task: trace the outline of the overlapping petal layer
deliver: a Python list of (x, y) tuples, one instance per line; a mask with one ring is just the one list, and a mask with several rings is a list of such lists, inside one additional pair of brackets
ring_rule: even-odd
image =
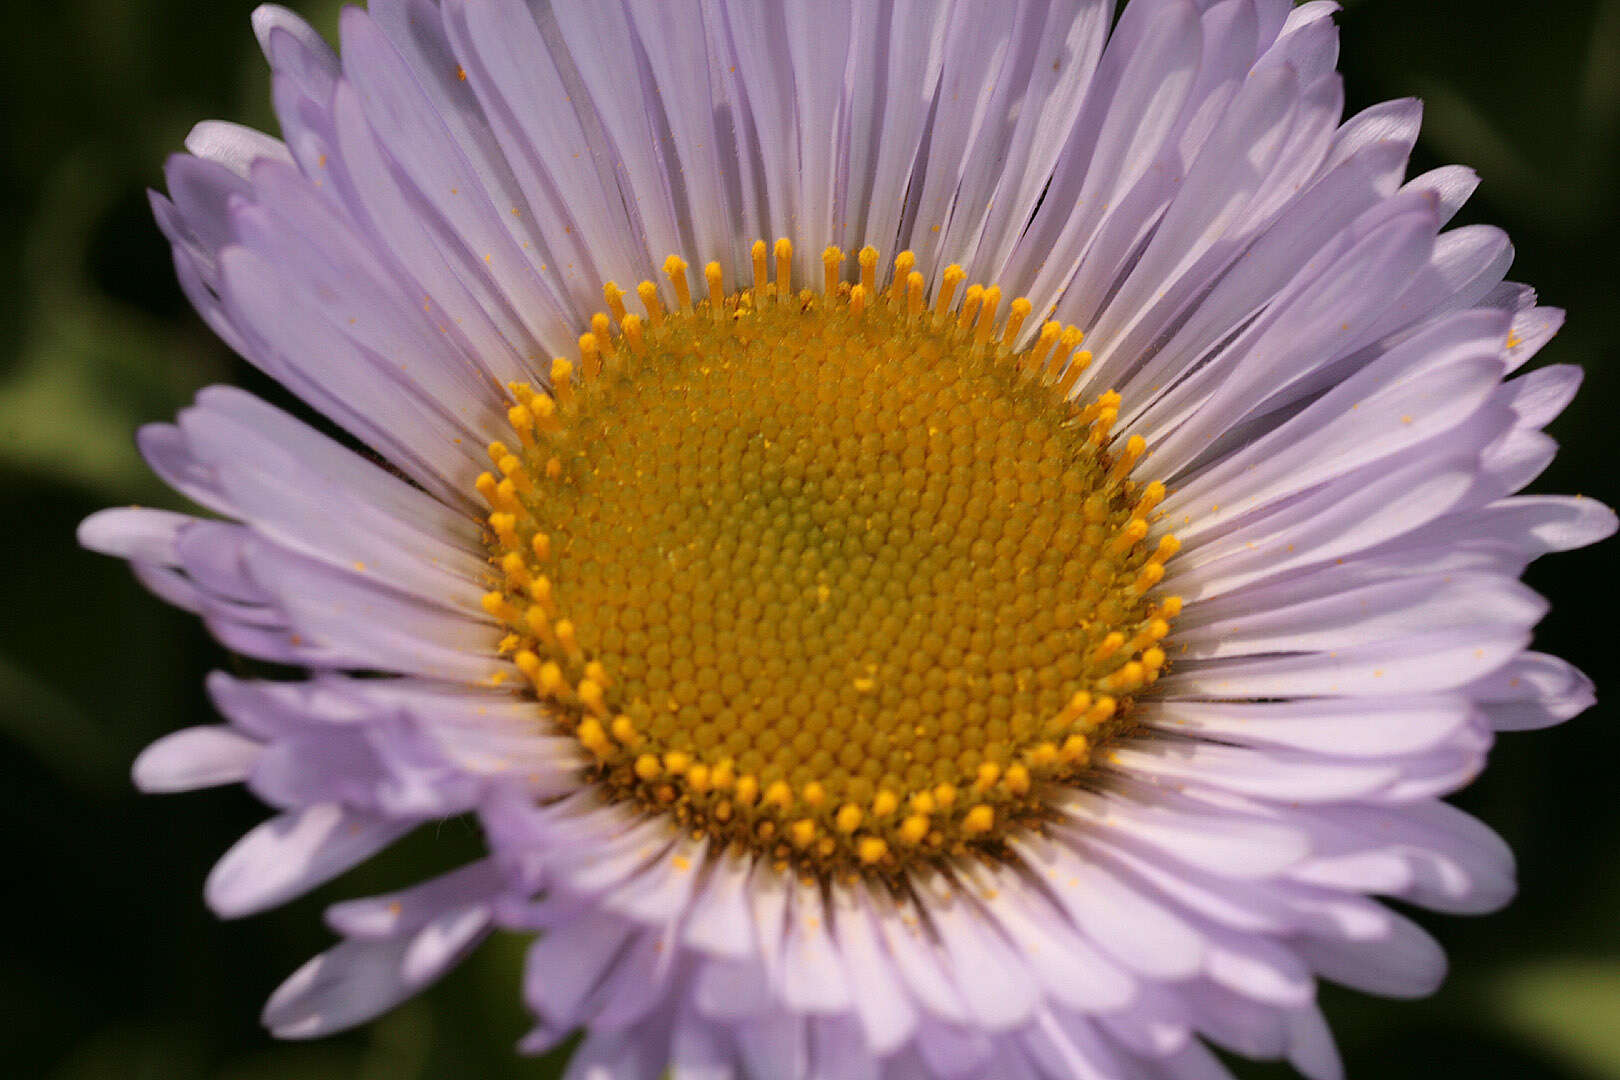
[[(1333, 1078), (1340, 1066), (1313, 996), (1317, 978), (1396, 997), (1430, 992), (1445, 972), (1436, 944), (1374, 895), (1453, 912), (1487, 912), (1513, 894), (1512, 855), (1486, 827), (1438, 800), (1483, 768), (1495, 732), (1557, 724), (1591, 703), (1590, 683), (1560, 660), (1526, 650), (1545, 605), (1516, 581), (1529, 560), (1607, 536), (1615, 517), (1590, 500), (1514, 496), (1552, 457), (1545, 426), (1572, 397), (1579, 373), (1555, 366), (1512, 378), (1562, 319), (1505, 277), (1512, 249), (1496, 229), (1443, 229), (1475, 183), (1466, 169), (1443, 169), (1402, 183), (1420, 108), (1394, 101), (1344, 120), (1331, 3), (1266, 0), (1134, 0), (1114, 27), (1101, 0), (788, 5), (742, 0), (522, 4), (521, 0), (378, 0), (343, 14), (341, 58), (291, 13), (268, 6), (255, 14), (285, 142), (218, 121), (199, 124), (152, 202), (188, 296), (218, 334), (387, 466), (236, 390), (210, 388), (175, 423), (143, 430), (140, 447), (161, 477), (220, 519), (129, 509), (105, 511), (82, 526), (85, 545), (127, 559), (155, 593), (199, 615), (230, 650), (310, 672), (295, 683), (215, 677), (209, 688), (228, 723), (168, 735), (136, 762), (137, 783), (162, 792), (243, 781), (279, 812), (224, 855), (206, 889), (222, 916), (260, 911), (331, 879), (421, 823), (473, 811), (490, 839), (491, 857), (397, 895), (337, 905), (328, 917), (345, 940), (289, 978), (264, 1013), (277, 1035), (309, 1037), (366, 1020), (432, 981), (496, 925), (535, 931), (524, 993), (538, 1020), (531, 1051), (587, 1029), (570, 1075), (585, 1077), (1204, 1077), (1225, 1075), (1205, 1042)], [(571, 351), (607, 280), (648, 279), (668, 251), (719, 260), (726, 283), (740, 282), (752, 239), (792, 236), (802, 281), (824, 244), (913, 251), (932, 285), (948, 262), (1087, 329), (1095, 363), (1077, 394), (1119, 390), (1124, 430), (1154, 447), (1139, 471), (1167, 481), (1165, 520), (1185, 544), (1164, 585), (1188, 601), (1169, 645), (1173, 668), (1138, 704), (1139, 732), (1102, 755), (1095, 785), (1065, 798), (1049, 835), (1018, 840), (1015, 862), (918, 876), (901, 895), (859, 883), (803, 882), (605, 801), (581, 780), (578, 743), (549, 730), (537, 704), (500, 688), (499, 628), (480, 606), (486, 566), (472, 487), (486, 443), (502, 434), (507, 379), (544, 380), (540, 358)]]

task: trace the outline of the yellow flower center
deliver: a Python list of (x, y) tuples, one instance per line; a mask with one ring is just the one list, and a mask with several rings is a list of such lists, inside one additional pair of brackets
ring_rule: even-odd
[(1153, 597), (1175, 538), (1147, 539), (1163, 485), (1126, 479), (1145, 449), (1141, 438), (1112, 439), (1118, 395), (1076, 404), (1069, 393), (1089, 359), (1075, 330), (1047, 322), (1026, 350), (1013, 348), (1031, 305), (1020, 298), (999, 322), (1000, 290), (972, 285), (955, 303), (963, 272), (951, 266), (931, 304), (909, 252), (896, 259), (895, 286), (878, 293), (874, 249), (859, 253), (860, 284), (839, 281), (843, 253), (828, 249), (822, 291), (790, 289), (788, 242), (779, 242), (773, 283), (765, 244), (754, 245), (754, 287), (723, 294), (718, 265), (707, 266), (708, 299), (693, 302), (681, 260), (665, 263), (678, 303), (667, 311), (650, 281), (637, 289), (647, 315), (628, 314), (614, 285), (575, 362), (556, 361), (549, 392), (513, 385), (516, 446), (492, 445), (497, 472), (480, 476), (498, 582), (484, 604), (510, 630), (500, 645), (528, 679), (548, 721), (573, 734), (590, 754), (589, 776), (608, 795), (672, 817), (693, 830), (817, 873), (897, 874), (916, 861), (1000, 851), (1008, 834), (1041, 821), (1051, 788), (1083, 774), (1096, 747), (1126, 724), (1130, 696), (1157, 677), (1178, 599)]

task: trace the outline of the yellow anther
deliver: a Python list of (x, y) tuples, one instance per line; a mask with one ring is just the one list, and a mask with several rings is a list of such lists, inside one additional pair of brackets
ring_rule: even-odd
[(730, 789), (737, 782), (734, 763), (727, 759), (714, 766), (711, 772), (711, 783), (718, 790), (724, 791)]
[(514, 589), (522, 589), (531, 579), (526, 561), (520, 553), (514, 551), (506, 554), (501, 560), (501, 566), (510, 587)]
[(535, 443), (533, 427), (535, 420), (535, 416), (527, 406), (521, 404), (510, 407), (507, 414), (509, 422), (518, 435), (520, 440), (525, 448), (533, 448)]
[(1086, 719), (1089, 725), (1100, 725), (1113, 717), (1118, 707), (1115, 698), (1104, 696), (1097, 699), (1088, 713)]
[(542, 562), (548, 561), (551, 557), (552, 551), (550, 536), (543, 532), (537, 532), (531, 540), (531, 549), (536, 560)]
[(1063, 726), (1071, 724), (1086, 715), (1092, 704), (1092, 695), (1085, 691), (1077, 691), (1057, 716), (1058, 725)]
[(1118, 454), (1108, 474), (1107, 483), (1111, 485), (1122, 481), (1134, 467), (1145, 451), (1146, 447), (1145, 439), (1139, 435), (1132, 435)]
[(927, 836), (929, 829), (929, 819), (923, 815), (917, 814), (908, 817), (904, 820), (897, 831), (900, 838), (906, 843), (914, 845), (919, 843)]
[(508, 505), (500, 496), (498, 484), (492, 473), (482, 472), (475, 481), (475, 488), (491, 507), (515, 511), (516, 507)]
[(865, 865), (873, 865), (882, 861), (888, 853), (887, 843), (879, 837), (863, 837), (857, 845), (857, 855), (861, 863)]
[(1012, 301), (1000, 341), (1001, 347), (1009, 350), (1014, 347), (1024, 323), (1032, 312), (1034, 305), (1025, 297), (1018, 297)]
[(517, 515), (513, 513), (496, 512), (491, 514), (485, 521), (489, 521), (489, 527), (503, 547), (518, 547), (517, 530)]
[(622, 323), (627, 314), (624, 302), (625, 292), (615, 282), (609, 281), (604, 283), (603, 291), (605, 300), (614, 323)]
[(610, 728), (613, 738), (621, 745), (627, 748), (634, 748), (642, 741), (633, 721), (629, 716), (621, 714), (613, 719)]
[(969, 286), (964, 295), (962, 304), (957, 321), (957, 328), (962, 331), (967, 331), (972, 327), (974, 320), (983, 301), (985, 291), (981, 285), (975, 284)]
[(1149, 563), (1165, 563), (1180, 550), (1180, 540), (1171, 534), (1165, 534), (1160, 540), (1156, 549), (1149, 559)]
[(1092, 444), (1100, 447), (1108, 441), (1113, 423), (1117, 420), (1118, 410), (1114, 408), (1104, 408), (1092, 423), (1091, 427), (1090, 440)]
[(1141, 687), (1147, 675), (1143, 666), (1139, 661), (1130, 661), (1103, 680), (1101, 685), (1115, 693), (1128, 693)]
[(681, 751), (671, 751), (663, 754), (663, 767), (669, 774), (677, 776), (684, 774), (692, 763), (691, 755)]
[(541, 662), (537, 654), (524, 648), (513, 655), (513, 662), (530, 682), (538, 682)]
[(1167, 621), (1161, 618), (1156, 618), (1151, 620), (1134, 635), (1129, 643), (1128, 652), (1136, 653), (1153, 645), (1168, 635), (1170, 627)]
[(1015, 762), (1007, 767), (1001, 783), (1008, 792), (1016, 796), (1027, 795), (1031, 788), (1031, 779), (1028, 767), (1021, 762)]
[(1092, 662), (1102, 662), (1114, 655), (1125, 643), (1125, 636), (1118, 631), (1107, 634), (1092, 650), (1091, 657)]
[(659, 295), (656, 284), (651, 281), (643, 281), (636, 286), (636, 292), (647, 314), (647, 318), (650, 326), (657, 329), (663, 322), (665, 315), (665, 308)]
[(634, 770), (637, 776), (644, 781), (650, 781), (658, 778), (662, 771), (662, 767), (657, 756), (650, 753), (645, 753), (638, 756), (634, 764)]
[(792, 243), (788, 238), (782, 237), (776, 241), (774, 246), (775, 264), (775, 282), (778, 298), (784, 299), (791, 294)]
[(1183, 601), (1180, 596), (1167, 596), (1157, 606), (1157, 613), (1166, 620), (1178, 617), (1182, 611)]
[(906, 308), (908, 319), (915, 321), (919, 318), (924, 308), (926, 283), (922, 273), (912, 270), (905, 278), (906, 296)]
[(577, 663), (583, 659), (583, 653), (577, 641), (574, 624), (569, 620), (563, 619), (557, 621), (554, 626), (554, 631), (560, 645), (570, 659)]
[(517, 649), (522, 643), (522, 638), (518, 635), (514, 633), (509, 633), (503, 637), (497, 646), (497, 650), (498, 654), (503, 655), (510, 653)]
[(1166, 494), (1166, 488), (1162, 482), (1155, 480), (1148, 483), (1143, 489), (1132, 511), (1134, 517), (1146, 518), (1162, 501)]
[(995, 821), (994, 811), (990, 806), (981, 804), (971, 808), (964, 817), (962, 821), (962, 828), (965, 833), (971, 836), (982, 835), (988, 832), (993, 828)]
[(975, 789), (981, 793), (996, 785), (1001, 773), (1000, 766), (992, 761), (985, 761), (979, 765), (974, 784)]
[(542, 693), (564, 699), (571, 699), (574, 691), (559, 666), (553, 662), (547, 662), (540, 667), (538, 677), (538, 688)]
[(958, 793), (954, 785), (947, 783), (936, 785), (933, 791), (935, 801), (941, 809), (949, 809), (954, 803)]
[(1058, 752), (1058, 759), (1066, 764), (1073, 764), (1088, 757), (1090, 744), (1084, 735), (1073, 734), (1066, 739)]
[(553, 432), (560, 430), (560, 423), (556, 416), (558, 406), (556, 399), (548, 395), (537, 394), (528, 401), (528, 406), (534, 417), (534, 422), (538, 430)]
[(1045, 367), (1049, 355), (1057, 344), (1063, 326), (1055, 321), (1048, 321), (1043, 324), (1036, 341), (1026, 356), (1024, 363), (1025, 368), (1033, 374), (1040, 375)]
[(1085, 363), (1075, 364), (1081, 358), (1077, 353), (1071, 356), (1084, 339), (1084, 334), (1078, 327), (1070, 326), (1061, 327), (1047, 371), (1048, 378), (1053, 381), (1060, 395), (1065, 397), (1089, 361), (1089, 353)]
[(578, 346), (580, 354), (582, 377), (586, 380), (593, 380), (598, 377), (601, 369), (601, 357), (596, 335), (592, 333), (581, 334), (578, 340)]
[(885, 818), (892, 814), (898, 809), (900, 801), (898, 795), (886, 788), (878, 791), (873, 800), (872, 809), (873, 816), (877, 818)]
[(914, 271), (916, 264), (916, 257), (913, 251), (903, 250), (896, 257), (894, 261), (894, 282), (908, 281), (910, 274)]
[(573, 389), (572, 380), (574, 365), (564, 357), (555, 357), (550, 372), (553, 395), (558, 405), (567, 408), (573, 400)]
[(943, 319), (947, 317), (952, 305), (956, 290), (966, 276), (961, 266), (951, 263), (943, 273), (940, 286), (935, 298), (934, 311), (936, 318)]
[(538, 575), (529, 584), (527, 590), (532, 601), (547, 617), (555, 617), (556, 607), (552, 583), (545, 575)]
[(909, 804), (913, 813), (921, 815), (930, 815), (938, 809), (938, 805), (932, 793), (927, 791), (923, 791), (913, 794)]
[(867, 300), (867, 293), (864, 287), (856, 284), (852, 289), (850, 295), (850, 311), (857, 317), (864, 314)]
[(752, 806), (759, 796), (759, 784), (757, 778), (750, 774), (741, 776), (736, 782), (735, 799), (741, 806)]
[(764, 803), (785, 810), (793, 803), (792, 789), (786, 781), (778, 780), (771, 783), (765, 790), (763, 798)]
[(593, 680), (587, 678), (580, 681), (577, 690), (577, 694), (582, 704), (591, 712), (599, 717), (605, 717), (608, 713), (602, 687)]
[(716, 261), (710, 261), (704, 265), (704, 275), (711, 312), (717, 318), (721, 315), (724, 305), (723, 282), (721, 265)]
[(585, 676), (604, 688), (612, 687), (612, 683), (603, 665), (598, 661), (592, 660), (584, 666)]
[(858, 254), (858, 261), (860, 269), (860, 283), (865, 289), (869, 297), (877, 296), (876, 275), (876, 268), (879, 257), (879, 253), (876, 248), (869, 245), (863, 247)]
[(864, 818), (861, 808), (851, 803), (847, 803), (839, 809), (834, 819), (835, 826), (838, 831), (845, 834), (851, 834), (860, 826)]
[(599, 312), (592, 315), (591, 320), (591, 332), (596, 341), (596, 345), (604, 360), (612, 356), (614, 352), (612, 330), (615, 324), (606, 313)]
[(701, 762), (697, 762), (690, 765), (686, 772), (686, 787), (692, 792), (699, 795), (707, 793), (711, 786), (711, 770), (709, 766)]
[(1088, 351), (1082, 350), (1075, 353), (1071, 358), (1061, 377), (1056, 384), (1056, 391), (1061, 395), (1067, 396), (1082, 374), (1089, 366), (1093, 359), (1093, 354)]
[(511, 451), (505, 443), (500, 441), (494, 441), (489, 444), (487, 449), (491, 462), (498, 465), (502, 459), (511, 454)]
[(644, 340), (641, 317), (634, 314), (627, 314), (619, 322), (626, 346), (633, 352), (638, 354), (644, 349)]
[(1048, 767), (1057, 760), (1058, 752), (1056, 745), (1050, 742), (1043, 742), (1025, 752), (1025, 760), (1031, 768), (1042, 769)]
[(984, 345), (988, 343), (993, 333), (1002, 290), (998, 287), (993, 285), (982, 291), (982, 301), (974, 328), (974, 340), (977, 345)]
[(503, 592), (493, 591), (485, 594), (482, 598), (483, 609), (490, 615), (504, 622), (515, 623), (520, 616), (519, 611)]
[(1108, 546), (1108, 553), (1116, 558), (1123, 555), (1147, 536), (1149, 526), (1145, 520), (1137, 518), (1129, 521), (1115, 536)]
[(690, 312), (692, 307), (689, 283), (686, 274), (689, 265), (676, 255), (672, 254), (666, 258), (662, 268), (665, 275), (672, 285), (676, 296), (678, 311)]
[(498, 482), (496, 486), (496, 502), (504, 507), (512, 507), (521, 511), (518, 501), (518, 487), (511, 477), (507, 477)]
[(753, 279), (753, 289), (757, 299), (766, 295), (769, 289), (768, 274), (768, 266), (769, 248), (763, 240), (756, 240), (752, 246), (751, 252)]
[(793, 822), (789, 827), (789, 837), (794, 846), (802, 849), (807, 847), (816, 839), (817, 829), (815, 822), (809, 819), (800, 819)]
[(824, 294), (829, 297), (835, 295), (840, 278), (840, 270), (844, 255), (843, 251), (835, 246), (829, 246), (822, 252), (822, 259), (824, 271)]
[(587, 717), (581, 721), (576, 730), (576, 736), (582, 745), (599, 758), (607, 758), (615, 752), (616, 748), (605, 732), (600, 722), (594, 717)]
[(532, 481), (524, 467), (522, 460), (516, 454), (508, 454), (498, 462), (498, 467), (505, 477), (512, 479), (519, 490), (526, 492), (530, 490)]
[(1142, 665), (1150, 672), (1156, 672), (1162, 669), (1167, 659), (1166, 652), (1162, 648), (1154, 647), (1145, 650), (1142, 654)]

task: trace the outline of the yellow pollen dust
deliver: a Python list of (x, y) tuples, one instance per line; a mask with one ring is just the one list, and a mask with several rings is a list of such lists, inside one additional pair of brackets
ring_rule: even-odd
[(911, 252), (896, 258), (892, 285), (878, 290), (878, 252), (824, 251), (817, 289), (793, 287), (791, 244), (753, 245), (750, 283), (726, 294), (719, 265), (708, 263), (695, 290), (679, 257), (662, 266), (671, 288), (604, 286), (607, 309), (580, 340), (578, 360), (558, 358), (541, 385), (512, 384), (511, 442), (493, 444), (477, 489), (487, 502), (492, 578), (484, 608), (503, 625), (500, 643), (554, 723), (580, 741), (600, 789), (704, 835), (815, 874), (896, 876), (919, 862), (1004, 852), (1007, 835), (1041, 825), (1051, 792), (1085, 774), (1097, 749), (1127, 725), (1131, 697), (1159, 677), (1179, 599), (1156, 594), (1177, 541), (1157, 527), (1164, 485), (1130, 478), (1148, 448), (1140, 437), (1115, 435), (1119, 395), (1078, 402), (1070, 393), (1090, 359), (1077, 329), (1048, 322), (1019, 345), (1032, 306), (947, 268), (930, 304)]

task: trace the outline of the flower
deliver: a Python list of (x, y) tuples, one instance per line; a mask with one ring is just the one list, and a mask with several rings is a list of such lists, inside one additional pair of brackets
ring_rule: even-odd
[(1393, 997), (1429, 993), (1444, 972), (1438, 946), (1374, 895), (1464, 914), (1497, 908), (1513, 893), (1512, 856), (1488, 828), (1439, 800), (1479, 772), (1496, 731), (1552, 725), (1591, 703), (1586, 678), (1526, 645), (1545, 604), (1516, 581), (1528, 561), (1611, 533), (1614, 515), (1589, 500), (1515, 496), (1554, 452), (1541, 429), (1573, 396), (1579, 373), (1556, 365), (1510, 379), (1562, 322), (1506, 275), (1512, 249), (1497, 229), (1442, 229), (1475, 186), (1460, 167), (1402, 181), (1420, 110), (1399, 100), (1343, 120), (1331, 3), (1134, 1), (1112, 27), (1113, 4), (815, 5), (382, 0), (342, 16), (343, 59), (286, 10), (256, 12), (285, 141), (217, 121), (197, 126), (152, 202), (188, 296), (218, 334), (340, 429), (336, 439), (243, 392), (218, 386), (139, 442), (154, 470), (216, 518), (117, 508), (85, 521), (82, 542), (123, 558), (159, 596), (199, 614), (230, 650), (306, 672), (289, 680), (213, 675), (208, 688), (228, 722), (167, 735), (136, 761), (136, 783), (153, 792), (243, 781), (278, 812), (228, 851), (207, 880), (207, 902), (227, 918), (266, 909), (328, 881), (421, 824), (471, 812), (486, 831), (489, 857), (396, 894), (336, 904), (327, 916), (344, 940), (290, 977), (264, 1012), (276, 1035), (311, 1037), (367, 1020), (432, 982), (497, 926), (534, 932), (524, 993), (538, 1020), (529, 1051), (586, 1030), (572, 1076), (1169, 1077), (1222, 1075), (1208, 1043), (1331, 1078), (1341, 1070), (1314, 995), (1318, 977)]

